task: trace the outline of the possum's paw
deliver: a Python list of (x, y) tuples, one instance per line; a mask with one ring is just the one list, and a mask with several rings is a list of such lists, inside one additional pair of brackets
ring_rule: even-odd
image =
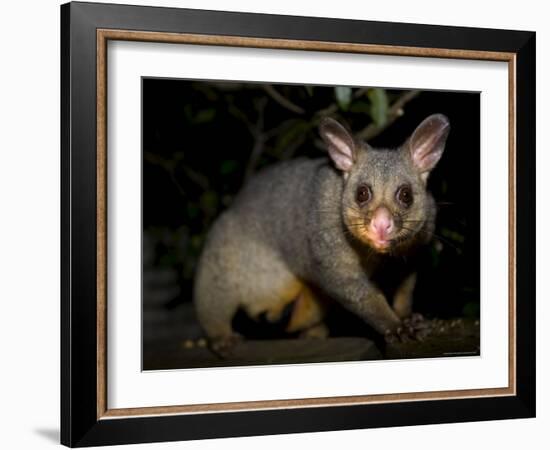
[(402, 320), (401, 325), (394, 330), (388, 330), (385, 334), (385, 339), (387, 343), (418, 341), (422, 341), (432, 332), (432, 326), (430, 322), (424, 319), (424, 317), (420, 314), (416, 313)]
[(222, 358), (226, 358), (232, 356), (232, 350), (234, 346), (243, 340), (243, 337), (237, 333), (230, 334), (232, 335), (212, 339), (210, 343), (210, 349), (216, 354)]

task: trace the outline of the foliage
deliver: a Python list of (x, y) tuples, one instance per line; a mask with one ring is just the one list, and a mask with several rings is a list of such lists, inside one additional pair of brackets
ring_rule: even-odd
[[(144, 229), (157, 243), (155, 265), (177, 267), (184, 293), (182, 300), (190, 299), (195, 266), (208, 230), (218, 215), (228, 206), (247, 179), (264, 166), (299, 156), (317, 157), (325, 151), (317, 133), (317, 126), (321, 118), (328, 116), (335, 117), (364, 139), (374, 140), (405, 113), (408, 103), (415, 99), (420, 92), (369, 88), (313, 86), (155, 80), (144, 81), (143, 140), (144, 168)], [(441, 240), (433, 245), (429, 265), (437, 268), (445, 265), (444, 258), (459, 257), (465, 238), (462, 230), (454, 224), (446, 223), (439, 230)], [(443, 179), (439, 191), (444, 190)]]

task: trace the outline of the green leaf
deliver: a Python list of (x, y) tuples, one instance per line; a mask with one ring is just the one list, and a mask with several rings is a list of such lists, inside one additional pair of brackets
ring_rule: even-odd
[(216, 114), (216, 110), (213, 108), (209, 108), (201, 110), (197, 112), (194, 112), (191, 104), (186, 104), (184, 107), (184, 113), (186, 118), (190, 123), (195, 124), (200, 124), (210, 122), (215, 118)]
[(448, 191), (448, 185), (446, 181), (444, 180), (442, 180), (441, 183), (441, 190), (442, 194), (446, 194)]
[(195, 115), (194, 119), (194, 123), (199, 124), (205, 123), (209, 122), (213, 120), (216, 114), (216, 110), (213, 108), (208, 108), (210, 109), (205, 109), (201, 110)]
[(289, 124), (280, 134), (277, 138), (275, 145), (275, 153), (278, 154), (285, 151), (292, 143), (302, 135), (308, 131), (310, 124), (306, 121), (300, 119), (296, 119)]
[(465, 242), (465, 236), (460, 233), (445, 227), (441, 227), (441, 235), (446, 238), (453, 240), (453, 241), (461, 244)]
[(233, 173), (238, 167), (238, 162), (235, 160), (225, 160), (221, 163), (220, 170), (220, 174), (225, 175), (227, 175)]
[(214, 191), (210, 190), (205, 192), (201, 195), (200, 200), (200, 206), (204, 213), (208, 215), (212, 215), (216, 213), (218, 205), (218, 194)]
[(370, 114), (372, 119), (377, 126), (380, 127), (385, 125), (387, 121), (387, 117), (389, 108), (389, 103), (387, 95), (385, 89), (379, 88), (374, 88), (369, 90), (367, 94), (369, 99), (371, 102), (371, 107)]
[(174, 161), (179, 162), (183, 161), (185, 158), (185, 153), (182, 151), (177, 151), (173, 153), (173, 157)]
[(371, 105), (369, 102), (363, 101), (356, 101), (351, 104), (349, 108), (349, 111), (355, 113), (365, 113), (370, 115), (371, 111)]
[(343, 111), (347, 111), (351, 102), (352, 96), (352, 89), (349, 87), (343, 87), (339, 86), (334, 88), (335, 90), (335, 95), (337, 102), (339, 106)]
[(313, 95), (313, 86), (309, 85), (305, 85), (304, 87), (306, 90), (309, 96), (312, 97)]
[(187, 216), (190, 218), (196, 218), (199, 214), (200, 211), (198, 206), (196, 204), (190, 203), (187, 206)]
[(439, 266), (440, 262), (440, 253), (436, 247), (435, 245), (431, 245), (430, 248), (430, 260), (432, 268), (436, 268)]

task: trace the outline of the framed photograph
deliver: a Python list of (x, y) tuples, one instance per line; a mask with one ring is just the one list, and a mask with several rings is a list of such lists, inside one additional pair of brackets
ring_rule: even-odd
[(61, 442), (70, 447), (531, 417), (535, 417), (535, 33), (531, 32), (71, 2), (61, 7), (61, 129), (62, 273), (61, 324)]

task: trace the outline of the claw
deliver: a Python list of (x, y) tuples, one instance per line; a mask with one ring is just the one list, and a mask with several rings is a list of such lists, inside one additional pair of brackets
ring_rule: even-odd
[(232, 353), (232, 350), (235, 345), (243, 340), (242, 336), (235, 333), (233, 334), (222, 338), (214, 339), (211, 343), (210, 347), (212, 351), (217, 355), (223, 359), (230, 357)]
[(391, 330), (387, 330), (385, 333), (385, 341), (388, 343), (394, 343), (397, 341), (397, 337), (395, 333), (394, 334)]
[(417, 323), (424, 322), (425, 320), (422, 314), (418, 313), (413, 313), (410, 318), (412, 322)]
[(424, 330), (419, 330), (416, 335), (418, 341), (422, 342), (423, 341), (424, 341), (429, 334), (430, 333), (428, 329), (427, 331), (426, 329)]
[(385, 334), (385, 340), (389, 343), (401, 342), (422, 341), (430, 334), (433, 328), (433, 324), (426, 320), (424, 318), (421, 314), (416, 313), (403, 320), (401, 325), (393, 331), (387, 331)]

